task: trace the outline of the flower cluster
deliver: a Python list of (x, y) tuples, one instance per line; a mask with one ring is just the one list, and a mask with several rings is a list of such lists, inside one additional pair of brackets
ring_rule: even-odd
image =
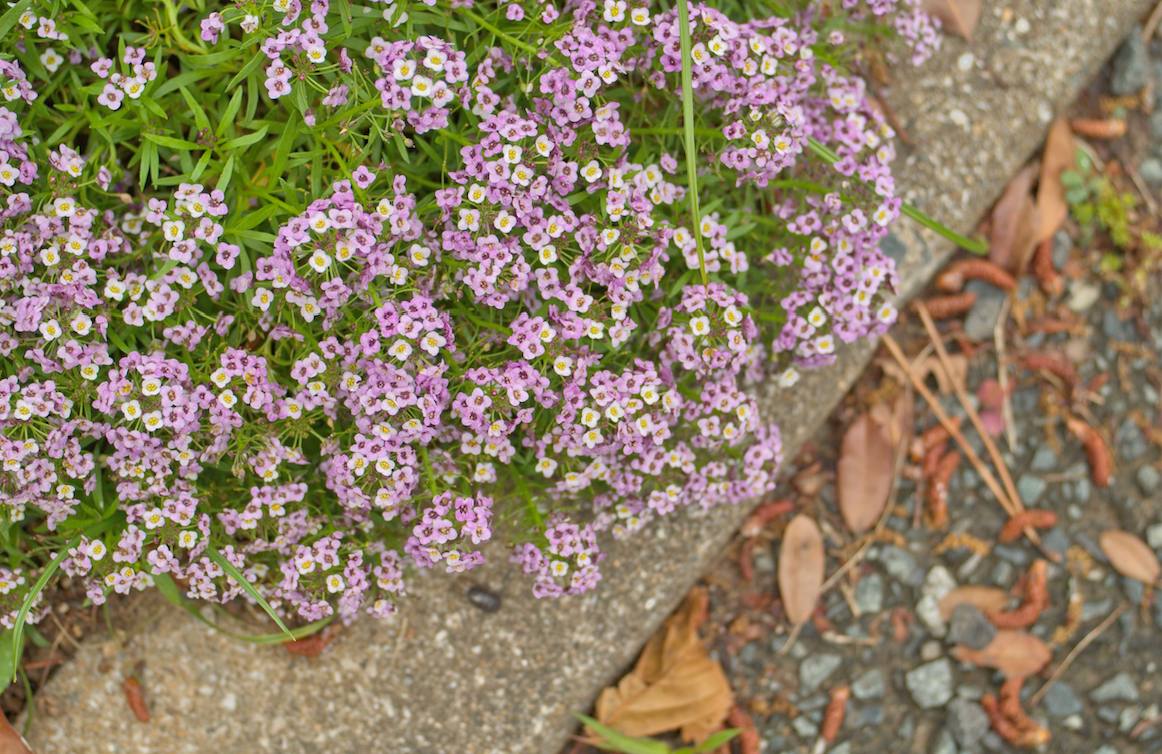
[[(892, 133), (846, 66), (861, 50), (839, 28), (898, 31), (919, 61), (939, 40), (913, 0), (843, 0), (845, 19), (804, 2), (794, 15), (739, 22), (704, 4), (689, 4), (689, 29), (680, 29), (677, 11), (624, 0), (513, 1), (491, 9), (466, 0), (385, 3), (382, 12), (319, 0), (254, 0), (177, 13), (170, 27), (124, 39), (106, 33), (117, 4), (103, 0), (64, 13), (36, 0), (10, 33), (11, 61), (0, 61), (6, 106), (0, 111), (0, 363), (0, 504), (11, 554), (53, 542), (62, 572), (83, 582), (93, 603), (165, 580), (180, 580), (190, 598), (255, 600), (299, 622), (393, 613), (409, 566), (461, 572), (482, 563), (489, 543), (507, 544), (539, 597), (583, 593), (599, 583), (600, 537), (626, 537), (678, 509), (741, 503), (771, 491), (781, 451), (779, 429), (763, 421), (753, 385), (768, 378), (789, 389), (800, 370), (830, 363), (838, 342), (879, 335), (892, 321), (897, 271), (877, 246), (901, 208), (891, 175)], [(32, 621), (45, 612), (28, 576), (45, 566), (44, 545), (0, 568), (0, 622), (11, 627), (24, 604)], [(680, 98), (683, 31), (689, 34), (699, 149), (697, 180), (686, 172)], [(836, 154), (834, 167), (812, 157), (811, 144)], [(190, 70), (173, 73), (174, 53)]]

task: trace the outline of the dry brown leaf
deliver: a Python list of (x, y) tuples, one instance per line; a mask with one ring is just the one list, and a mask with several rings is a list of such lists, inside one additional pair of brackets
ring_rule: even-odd
[(1052, 237), (1067, 217), (1068, 207), (1065, 198), (1065, 190), (1061, 180), (1061, 174), (1063, 170), (1075, 168), (1074, 155), (1073, 134), (1066, 119), (1059, 118), (1054, 123), (1049, 132), (1042, 160), (1036, 203), (1039, 219), (1038, 231), (1036, 235), (1035, 243), (1039, 244)]
[(697, 635), (697, 626), (703, 620), (707, 597), (705, 589), (699, 588), (692, 591), (679, 608), (648, 641), (633, 670), (621, 679), (617, 686), (604, 688), (595, 705), (595, 716), (598, 721), (630, 736), (649, 736), (677, 729), (686, 742), (702, 741), (721, 727), (734, 703), (731, 687), (719, 663), (711, 660)]
[(922, 0), (921, 9), (928, 14), (941, 20), (943, 27), (948, 33), (957, 35), (971, 40), (973, 32), (979, 20), (981, 11), (981, 0)]
[(0, 754), (33, 754), (31, 749), (17, 731), (15, 731), (4, 716), (0, 714)]
[[(951, 374), (946, 372), (938, 356), (930, 355), (914, 367), (917, 377), (922, 381), (926, 381), (930, 375), (936, 379), (939, 393), (943, 395), (951, 394), (957, 386), (963, 391), (967, 391), (968, 357), (961, 353), (948, 355), (948, 359), (952, 369)], [(884, 372), (902, 385), (909, 384), (907, 376), (897, 363), (891, 359), (882, 359), (877, 362)]]
[(1111, 529), (1103, 532), (1099, 537), (1099, 546), (1115, 570), (1124, 576), (1135, 579), (1149, 585), (1157, 583), (1162, 573), (1162, 568), (1155, 554), (1147, 544), (1134, 535), (1120, 529)]
[(789, 621), (795, 624), (803, 623), (810, 618), (815, 609), (824, 578), (825, 559), (822, 536), (816, 521), (800, 513), (790, 522), (785, 530), (778, 561), (778, 582), (784, 610)]
[(978, 666), (992, 668), (1002, 671), (1008, 678), (1027, 677), (1038, 672), (1048, 663), (1052, 656), (1052, 652), (1043, 640), (1023, 631), (1011, 630), (998, 630), (992, 641), (983, 650), (975, 650), (965, 645), (958, 645), (952, 649), (952, 654), (958, 661), (971, 663)]
[(837, 487), (838, 505), (844, 520), (850, 530), (857, 535), (871, 528), (877, 522), (886, 506), (894, 474), (893, 453), (886, 428), (873, 419), (870, 414), (862, 414), (852, 424), (843, 437), (837, 468)]
[(975, 585), (965, 585), (952, 590), (939, 602), (939, 609), (943, 621), (948, 622), (956, 608), (962, 604), (969, 604), (974, 606), (984, 613), (996, 612), (1003, 610), (1008, 606), (1009, 600), (1008, 594), (1000, 588)]
[(1021, 170), (1012, 180), (994, 207), (991, 217), (989, 260), (1017, 275), (1023, 271), (1035, 248), (1039, 226), (1038, 213), (1031, 194), (1031, 188), (1038, 175), (1038, 166), (1035, 162)]

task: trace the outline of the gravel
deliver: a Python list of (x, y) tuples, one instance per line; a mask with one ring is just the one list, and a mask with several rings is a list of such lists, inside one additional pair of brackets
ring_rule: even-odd
[(883, 609), (884, 589), (884, 580), (878, 573), (872, 573), (861, 578), (855, 587), (855, 599), (862, 612), (871, 614), (878, 613)]
[(991, 726), (987, 715), (981, 705), (973, 701), (958, 697), (948, 704), (948, 728), (960, 746), (966, 749), (974, 749)]
[(807, 694), (817, 689), (843, 662), (841, 655), (831, 654), (816, 654), (808, 657), (802, 661), (799, 668), (800, 686), (800, 694)]
[(1149, 526), (1146, 530), (1146, 540), (1149, 546), (1155, 550), (1162, 549), (1162, 523)]
[(974, 649), (980, 650), (989, 644), (998, 630), (979, 609), (972, 605), (966, 603), (958, 606), (952, 614), (948, 636), (948, 642), (955, 644), (964, 644)]
[(1081, 713), (1084, 709), (1081, 701), (1071, 687), (1066, 682), (1058, 681), (1048, 689), (1044, 697), (1046, 710), (1050, 716), (1062, 718)]
[(994, 329), (999, 318), (1001, 309), (1006, 298), (1006, 293), (997, 287), (979, 280), (972, 280), (966, 284), (964, 290), (976, 294), (977, 299), (966, 318), (964, 326), (965, 333), (971, 338), (979, 342), (992, 342), (994, 335)]
[(882, 698), (885, 693), (885, 684), (882, 672), (876, 668), (866, 672), (857, 679), (851, 686), (853, 696), (857, 699), (863, 701)]
[(1045, 472), (1054, 470), (1058, 467), (1059, 461), (1057, 456), (1053, 449), (1046, 445), (1037, 448), (1030, 466), (1031, 471)]
[(1162, 484), (1162, 473), (1150, 465), (1144, 465), (1138, 469), (1136, 476), (1136, 480), (1143, 493), (1149, 495), (1154, 494)]
[(929, 709), (945, 706), (953, 696), (953, 680), (951, 663), (946, 657), (920, 666), (905, 674), (905, 684), (914, 701), (923, 709)]
[(917, 564), (915, 557), (906, 550), (890, 545), (886, 545), (880, 551), (879, 560), (892, 577), (909, 586), (917, 586), (924, 582), (925, 573)]
[(1091, 692), (1089, 696), (1091, 700), (1097, 703), (1103, 703), (1115, 701), (1138, 702), (1139, 692), (1137, 686), (1129, 674), (1123, 671), (1118, 673), (1114, 677)]
[(1126, 38), (1113, 61), (1113, 70), (1110, 82), (1111, 91), (1117, 96), (1127, 96), (1138, 92), (1150, 81), (1150, 61), (1140, 35), (1142, 30), (1140, 26)]
[(1053, 236), (1052, 263), (1055, 269), (1060, 272), (1064, 269), (1074, 245), (1072, 237), (1064, 230), (1060, 230)]

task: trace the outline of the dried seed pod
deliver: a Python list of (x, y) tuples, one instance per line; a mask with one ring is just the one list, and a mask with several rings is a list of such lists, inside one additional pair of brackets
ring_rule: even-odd
[(1038, 558), (1030, 567), (1025, 579), (1025, 595), (1021, 605), (1014, 610), (986, 612), (987, 618), (1000, 629), (1018, 629), (1027, 628), (1035, 623), (1041, 614), (1049, 605), (1047, 582), (1047, 561)]
[(1120, 529), (1108, 529), (1099, 534), (1099, 546), (1115, 570), (1122, 575), (1139, 581), (1148, 586), (1157, 583), (1162, 575), (1162, 565), (1152, 549), (1138, 537)]
[(1111, 453), (1105, 441), (1097, 430), (1082, 420), (1071, 417), (1066, 422), (1068, 428), (1084, 446), (1091, 470), (1092, 483), (1100, 487), (1108, 486), (1111, 478), (1112, 460)]
[(144, 699), (140, 683), (136, 677), (131, 675), (125, 678), (123, 682), (123, 688), (128, 705), (138, 720), (143, 723), (147, 723), (150, 719), (150, 715)]
[(1067, 643), (1074, 635), (1080, 626), (1082, 610), (1084, 603), (1084, 597), (1079, 590), (1073, 589), (1070, 594), (1065, 621), (1054, 630), (1049, 642), (1050, 646), (1061, 646)]
[(936, 472), (938, 466), (940, 461), (946, 454), (948, 447), (948, 441), (944, 440), (929, 447), (923, 458), (921, 469), (923, 479), (931, 479)]
[(761, 738), (752, 719), (749, 714), (736, 704), (732, 707), (725, 724), (731, 728), (738, 728), (740, 732), (737, 738), (740, 754), (760, 754)]
[(989, 260), (981, 258), (959, 260), (938, 275), (935, 284), (938, 290), (947, 293), (956, 293), (962, 290), (966, 281), (976, 279), (983, 280), (1003, 290), (1010, 290), (1016, 287), (1016, 280), (1012, 275), (1002, 268)]
[(1092, 139), (1109, 140), (1123, 136), (1127, 131), (1126, 121), (1113, 119), (1103, 120), (1083, 118), (1078, 118), (1070, 121), (1070, 125), (1073, 131), (1078, 135)]
[(932, 551), (933, 556), (940, 555), (954, 549), (963, 548), (983, 557), (988, 555), (992, 548), (989, 543), (967, 532), (960, 533), (949, 533)]
[(1017, 746), (1025, 748), (1035, 748), (1043, 745), (1049, 741), (1050, 735), (1048, 731), (1040, 726), (1027, 715), (1021, 705), (1020, 698), (1020, 692), (1024, 684), (1025, 678), (1009, 678), (1001, 686), (998, 703), (998, 710), (1007, 720), (1011, 722), (1020, 734), (1016, 741), (1009, 741)]
[(829, 743), (833, 742), (837, 736), (844, 720), (846, 706), (851, 694), (851, 688), (846, 685), (842, 685), (832, 690), (830, 700), (825, 711), (821, 727), (820, 738)]
[(1031, 527), (1035, 529), (1050, 529), (1058, 523), (1058, 515), (1051, 511), (1040, 509), (1028, 509), (1009, 519), (998, 535), (997, 539), (1001, 543), (1010, 543), (1019, 539), (1026, 527)]
[(777, 501), (770, 501), (759, 506), (749, 518), (745, 521), (740, 530), (741, 535), (748, 538), (757, 536), (768, 522), (793, 510), (793, 502), (789, 500), (779, 500)]
[(966, 292), (950, 295), (933, 297), (924, 302), (932, 318), (938, 320), (947, 319), (961, 315), (969, 311), (975, 303), (977, 298), (975, 293)]
[(1080, 381), (1079, 375), (1074, 367), (1066, 362), (1044, 354), (1033, 354), (1022, 359), (1020, 363), (1022, 367), (1031, 371), (1044, 370), (1053, 374), (1063, 381), (1069, 394), (1073, 395)]
[(934, 529), (942, 529), (948, 525), (948, 512), (947, 507), (948, 485), (960, 462), (960, 453), (956, 450), (952, 450), (942, 457), (929, 481), (927, 496), (927, 516), (929, 526)]
[(1054, 267), (1052, 261), (1053, 237), (1050, 237), (1039, 245), (1033, 260), (1032, 268), (1042, 290), (1047, 294), (1053, 296), (1060, 296), (1064, 290), (1064, 282)]
[[(951, 436), (947, 428), (942, 423), (938, 423), (913, 439), (909, 450), (911, 461), (915, 463), (920, 463), (930, 449), (937, 444), (949, 442)], [(958, 415), (950, 418), (952, 425), (958, 429), (962, 420)]]
[(739, 558), (738, 563), (739, 569), (744, 579), (748, 583), (752, 581), (754, 577), (753, 554), (754, 546), (756, 541), (754, 537), (743, 539), (739, 552)]

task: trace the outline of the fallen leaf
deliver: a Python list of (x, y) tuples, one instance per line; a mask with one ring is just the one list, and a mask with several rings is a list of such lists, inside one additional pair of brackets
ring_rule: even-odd
[(813, 614), (824, 578), (825, 559), (822, 536), (815, 521), (801, 513), (793, 518), (784, 532), (778, 563), (778, 583), (785, 613), (790, 623), (797, 624), (807, 621)]
[(865, 413), (859, 416), (851, 425), (843, 437), (837, 468), (837, 485), (838, 505), (849, 530), (858, 535), (871, 528), (879, 519), (887, 503), (894, 474), (893, 453), (888, 434), (889, 429), (874, 420), (870, 414)]
[(1099, 536), (1099, 546), (1110, 562), (1114, 569), (1124, 576), (1135, 579), (1149, 585), (1155, 584), (1162, 575), (1162, 566), (1149, 546), (1139, 538), (1125, 531), (1117, 529), (1108, 529)]
[(980, 420), (986, 431), (993, 438), (999, 437), (1004, 433), (1005, 427), (1005, 421), (1001, 412), (992, 410), (981, 410), (979, 413)]
[(595, 716), (598, 721), (630, 736), (649, 736), (677, 729), (685, 742), (702, 741), (721, 728), (733, 704), (733, 695), (728, 681), (719, 664), (711, 659), (697, 635), (697, 626), (704, 620), (707, 597), (705, 588), (696, 588), (679, 608), (648, 641), (632, 671), (622, 678), (616, 687), (606, 687), (595, 704)]
[(1038, 672), (1048, 663), (1052, 656), (1052, 652), (1043, 640), (1023, 631), (1011, 630), (998, 630), (992, 641), (983, 650), (975, 650), (963, 644), (953, 647), (952, 654), (958, 661), (999, 670), (1010, 678), (1018, 678), (1027, 677)]
[[(914, 367), (915, 375), (922, 381), (926, 381), (929, 376), (936, 378), (939, 394), (946, 395), (952, 393), (956, 387), (966, 391), (968, 367), (968, 357), (961, 353), (948, 355), (951, 371), (947, 373), (937, 355), (930, 355)], [(881, 359), (878, 363), (886, 374), (904, 386), (908, 382), (907, 375), (893, 359)]]
[(1035, 248), (1039, 224), (1038, 213), (1031, 194), (1031, 189), (1038, 174), (1038, 165), (1031, 164), (1017, 173), (995, 205), (991, 217), (989, 260), (1017, 275), (1023, 271)]
[(819, 493), (833, 475), (830, 470), (825, 470), (821, 461), (815, 461), (795, 475), (791, 481), (792, 486), (801, 494), (808, 497), (813, 497)]
[(8, 722), (4, 715), (0, 715), (0, 754), (33, 754), (31, 749), (21, 736)]
[(1041, 243), (1052, 237), (1061, 226), (1068, 214), (1068, 206), (1065, 199), (1065, 190), (1061, 180), (1062, 171), (1075, 168), (1073, 134), (1066, 119), (1058, 118), (1049, 131), (1042, 159), (1036, 202), (1039, 220), (1035, 243)]
[(981, 409), (997, 411), (1003, 407), (1004, 399), (1004, 392), (996, 379), (986, 379), (979, 386), (976, 393)]
[(1009, 602), (1009, 595), (1001, 588), (973, 585), (967, 585), (953, 589), (939, 602), (939, 609), (942, 619), (947, 623), (958, 605), (969, 604), (974, 606), (984, 613), (994, 612), (1004, 610)]
[(981, 0), (922, 0), (920, 7), (926, 13), (940, 20), (946, 32), (971, 40), (973, 32), (979, 20), (981, 11)]

